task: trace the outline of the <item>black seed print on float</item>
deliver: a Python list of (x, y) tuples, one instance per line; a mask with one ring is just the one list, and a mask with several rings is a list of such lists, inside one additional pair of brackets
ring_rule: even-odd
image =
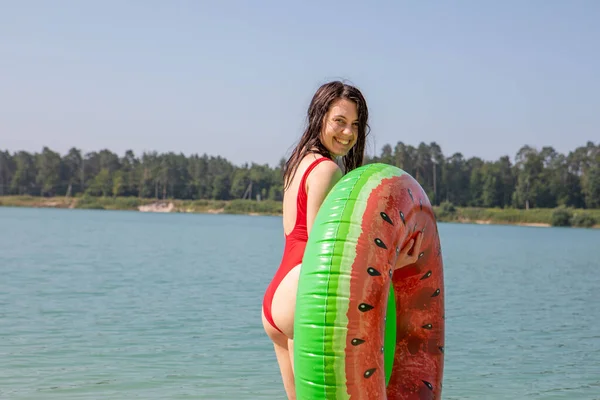
[(368, 267), (367, 270), (368, 274), (371, 276), (380, 276), (381, 274), (380, 272), (372, 267)]
[(431, 330), (432, 328), (432, 324), (425, 324), (427, 325), (423, 325), (422, 328), (424, 329)]
[(373, 375), (376, 370), (376, 368), (374, 368), (367, 370), (364, 374), (364, 378), (369, 378)]
[(423, 208), (422, 199), (419, 199), (420, 208), (421, 212)]
[(383, 242), (381, 239), (377, 238), (374, 241), (377, 246), (384, 249), (387, 249), (387, 247)]
[(429, 278), (432, 274), (431, 270), (428, 271), (419, 279), (422, 280)]
[(381, 212), (380, 214), (383, 219), (383, 220), (387, 222), (393, 226), (393, 223), (389, 216), (384, 212)]
[(364, 312), (372, 310), (374, 307), (370, 305), (365, 303), (361, 303), (358, 307), (361, 312)]
[(443, 346), (439, 346), (439, 350), (443, 353), (444, 353), (444, 347)]
[(351, 341), (351, 343), (353, 346), (357, 346), (364, 343), (366, 341), (361, 339), (355, 338), (354, 337)]
[(430, 383), (426, 381), (422, 380), (423, 383), (431, 390), (433, 390), (433, 385)]
[(404, 225), (406, 225), (405, 218), (405, 217), (402, 211), (399, 212), (400, 216), (400, 217)]
[(410, 188), (407, 189), (407, 190), (412, 202), (414, 202), (414, 200), (412, 192)]
[(432, 297), (436, 297), (440, 294), (440, 290), (439, 288), (430, 296)]

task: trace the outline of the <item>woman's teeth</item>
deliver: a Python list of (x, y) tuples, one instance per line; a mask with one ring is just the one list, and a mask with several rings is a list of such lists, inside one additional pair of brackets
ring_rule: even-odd
[(342, 140), (335, 138), (336, 141), (344, 145), (347, 145), (349, 142), (349, 140)]

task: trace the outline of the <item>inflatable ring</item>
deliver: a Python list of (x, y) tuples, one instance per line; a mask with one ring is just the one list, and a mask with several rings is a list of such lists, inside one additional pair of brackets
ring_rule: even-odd
[[(435, 217), (427, 195), (415, 179), (397, 167), (377, 163), (363, 166), (345, 175), (328, 194), (317, 215), (306, 247), (298, 285), (294, 326), (294, 372), (297, 398), (302, 400), (341, 399), (381, 400), (386, 399), (441, 399), (444, 354), (444, 290), (441, 248)], [(394, 272), (392, 268), (402, 247), (420, 232), (424, 235), (417, 261)]]

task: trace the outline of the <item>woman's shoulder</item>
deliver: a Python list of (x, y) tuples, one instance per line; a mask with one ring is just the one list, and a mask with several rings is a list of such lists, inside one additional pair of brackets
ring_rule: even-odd
[(317, 154), (307, 154), (297, 162), (294, 173), (289, 176), (288, 179), (291, 186), (297, 185), (303, 180), (305, 189), (312, 184), (320, 182), (326, 183), (338, 179), (343, 175), (341, 170), (337, 163), (330, 158)]
[(321, 156), (319, 157), (312, 157), (306, 161), (306, 168), (309, 168), (314, 162), (319, 161), (310, 172), (307, 177), (307, 182), (308, 186), (315, 183), (324, 183), (326, 184), (330, 182), (339, 180), (343, 175), (342, 171), (337, 163), (328, 157)]
[(320, 155), (313, 154), (309, 154), (304, 157), (301, 161), (299, 165), (301, 166), (302, 170), (306, 170), (312, 167), (312, 169), (309, 176), (318, 176), (323, 177), (327, 175), (335, 174), (337, 171), (342, 172), (339, 166), (335, 161), (330, 158)]

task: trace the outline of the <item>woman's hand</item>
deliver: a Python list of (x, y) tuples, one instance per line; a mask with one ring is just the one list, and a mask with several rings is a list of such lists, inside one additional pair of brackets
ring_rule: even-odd
[[(412, 239), (403, 247), (398, 256), (394, 267), (394, 271), (405, 266), (415, 263), (419, 257), (421, 246), (423, 238), (423, 232), (418, 232), (416, 239), (416, 243), (413, 249), (413, 244), (415, 243), (415, 239)], [(411, 247), (413, 250), (409, 256), (409, 254)]]

